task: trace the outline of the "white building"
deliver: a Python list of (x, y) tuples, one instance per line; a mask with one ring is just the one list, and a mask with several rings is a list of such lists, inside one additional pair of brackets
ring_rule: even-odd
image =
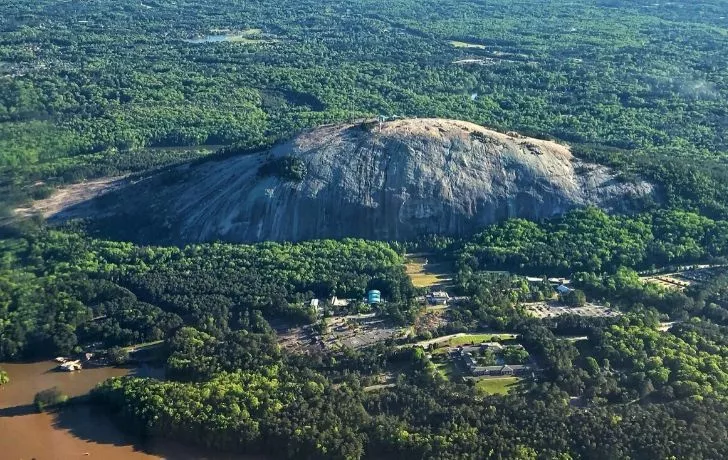
[(351, 300), (347, 299), (340, 299), (335, 296), (331, 298), (331, 305), (334, 307), (345, 307), (349, 305)]
[(438, 305), (446, 305), (450, 298), (449, 293), (442, 291), (436, 291), (432, 292), (429, 298), (430, 303)]

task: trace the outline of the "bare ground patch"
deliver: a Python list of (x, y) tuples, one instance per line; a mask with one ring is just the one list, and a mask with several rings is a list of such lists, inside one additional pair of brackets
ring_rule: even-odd
[(21, 217), (28, 217), (39, 214), (46, 218), (57, 216), (61, 214), (66, 210), (81, 203), (85, 202), (126, 185), (129, 181), (126, 176), (117, 176), (91, 180), (62, 187), (54, 191), (50, 197), (32, 202), (28, 207), (15, 208), (15, 214)]

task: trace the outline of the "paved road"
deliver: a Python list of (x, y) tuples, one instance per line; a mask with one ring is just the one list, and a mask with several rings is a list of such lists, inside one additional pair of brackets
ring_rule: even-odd
[(403, 348), (407, 347), (420, 346), (424, 348), (434, 343), (444, 342), (452, 338), (463, 336), (469, 334), (463, 333), (450, 334), (452, 335), (443, 336), (419, 342), (408, 344), (401, 345), (397, 348)]

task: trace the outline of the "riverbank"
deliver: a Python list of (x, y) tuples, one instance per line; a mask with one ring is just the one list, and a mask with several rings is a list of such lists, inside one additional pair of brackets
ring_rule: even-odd
[(160, 371), (152, 368), (119, 368), (109, 367), (85, 369), (81, 372), (61, 372), (56, 370), (58, 363), (51, 361), (31, 363), (7, 363), (2, 365), (10, 377), (10, 382), (0, 389), (0, 448), (3, 458), (10, 460), (34, 458), (80, 458), (86, 456), (108, 459), (152, 460), (160, 457), (144, 453), (135, 444), (135, 440), (121, 433), (106, 416), (89, 404), (71, 404), (59, 410), (38, 413), (33, 403), (35, 393), (55, 386), (63, 393), (73, 398), (87, 394), (96, 384), (108, 378), (129, 375), (160, 375)]
[[(162, 439), (140, 439), (123, 431), (111, 420), (104, 408), (88, 402), (86, 395), (99, 383), (109, 378), (129, 375), (143, 377), (164, 378), (163, 369), (148, 366), (108, 367), (92, 367), (76, 372), (62, 372), (57, 370), (58, 363), (50, 361), (27, 363), (0, 363), (1, 367), (9, 373), (10, 382), (0, 388), (0, 455), (3, 460), (40, 459), (79, 459), (94, 458), (106, 460), (231, 460), (236, 459), (259, 460), (264, 457), (232, 455), (211, 452), (186, 446)], [(68, 403), (40, 414), (32, 402), (36, 392), (55, 387), (71, 398)]]

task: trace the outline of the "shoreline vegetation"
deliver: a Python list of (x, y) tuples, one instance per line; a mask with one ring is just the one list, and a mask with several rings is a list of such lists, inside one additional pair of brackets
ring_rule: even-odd
[(64, 394), (56, 387), (51, 387), (53, 388), (46, 389), (36, 393), (33, 403), (39, 413), (51, 409), (55, 409), (67, 404), (71, 401), (68, 396)]

